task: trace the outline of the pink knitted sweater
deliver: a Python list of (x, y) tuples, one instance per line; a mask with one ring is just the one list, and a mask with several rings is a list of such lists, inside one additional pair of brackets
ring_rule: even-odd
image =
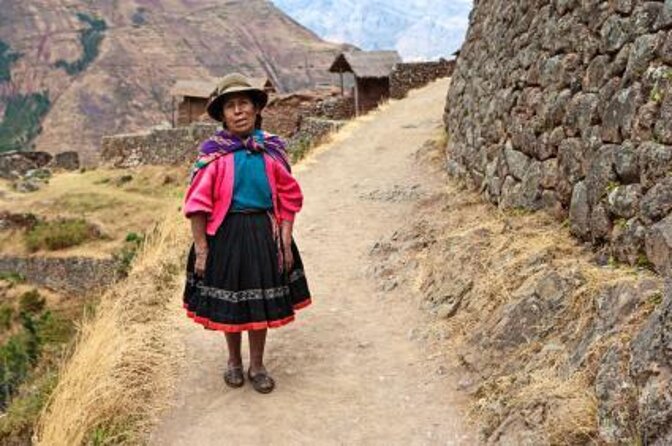
[[(208, 214), (207, 218), (206, 233), (210, 235), (214, 235), (224, 219), (232, 203), (234, 179), (234, 157), (232, 152), (218, 158), (202, 169), (196, 174), (185, 195), (183, 210), (184, 214), (188, 217), (197, 212), (204, 212)], [(300, 211), (303, 201), (303, 196), (299, 184), (283, 165), (264, 152), (264, 158), (267, 175), (271, 189), (274, 215), (278, 221), (293, 221), (296, 213)]]

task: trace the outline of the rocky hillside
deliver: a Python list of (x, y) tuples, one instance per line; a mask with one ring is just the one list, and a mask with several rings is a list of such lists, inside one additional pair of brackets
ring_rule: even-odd
[(234, 69), (253, 76), (269, 75), (285, 91), (330, 81), (326, 69), (341, 46), (324, 42), (264, 0), (201, 2), (170, 0), (127, 0), (91, 2), (82, 0), (35, 0), (29, 1), (5, 0), (0, 15), (0, 150), (25, 149), (31, 146), (51, 152), (78, 150), (86, 163), (95, 162), (101, 135), (134, 131), (171, 120), (171, 99), (168, 92), (174, 80), (221, 75)]

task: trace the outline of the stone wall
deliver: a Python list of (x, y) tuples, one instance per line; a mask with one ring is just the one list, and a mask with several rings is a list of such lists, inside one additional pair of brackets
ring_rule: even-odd
[(308, 117), (303, 119), (300, 130), (291, 137), (288, 141), (288, 152), (291, 154), (296, 151), (304, 151), (323, 142), (328, 135), (337, 131), (344, 125), (346, 121), (333, 120), (313, 117)]
[(20, 257), (2, 256), (0, 260), (0, 272), (7, 273), (17, 273), (25, 277), (28, 282), (56, 290), (60, 292), (76, 294), (86, 294), (109, 285), (118, 279), (119, 262), (113, 259), (99, 259), (84, 257), (67, 257), (63, 258), (51, 257)]
[(404, 98), (409, 90), (421, 87), (437, 79), (451, 76), (453, 72), (455, 64), (455, 60), (450, 60), (440, 59), (439, 61), (433, 62), (401, 63), (397, 64), (390, 75), (390, 94), (392, 98), (399, 99)]
[(213, 134), (219, 126), (215, 124), (198, 123), (191, 126), (167, 129), (157, 129), (144, 133), (124, 135), (107, 136), (102, 139), (101, 164), (124, 168), (148, 164), (177, 164), (187, 161), (193, 161), (197, 153), (197, 148), (201, 141)]
[(449, 136), (448, 167), (451, 172), (468, 178), (495, 204), (503, 208), (549, 209), (569, 221), (573, 235), (597, 245), (616, 260), (633, 264), (651, 261), (659, 272), (669, 272), (672, 267), (672, 140), (672, 1), (622, 1), (528, 0), (524, 1), (482, 0), (476, 2), (465, 44), (458, 59), (448, 95), (444, 119)]
[[(475, 0), (466, 41), (461, 50), (448, 94), (444, 118), (448, 134), (447, 167), (450, 173), (468, 180), (499, 208), (546, 209), (567, 221), (573, 234), (618, 261), (645, 266), (649, 260), (661, 274), (670, 274), (672, 261), (672, 1), (529, 0), (514, 2), (503, 0)], [(578, 370), (592, 389), (595, 401), (600, 444), (672, 444), (672, 318), (672, 282), (668, 279), (665, 294), (633, 299), (626, 305), (621, 297), (596, 295), (593, 288), (586, 289), (584, 299), (568, 303), (580, 306), (592, 321), (607, 320), (609, 337), (591, 329), (558, 337), (538, 346), (541, 352), (548, 348), (566, 348), (569, 363), (592, 343), (602, 346)], [(619, 319), (626, 307), (652, 309), (646, 320)], [(573, 376), (559, 372), (561, 379), (568, 380)], [(517, 320), (532, 320), (513, 313)], [(564, 364), (555, 364), (560, 372)]]

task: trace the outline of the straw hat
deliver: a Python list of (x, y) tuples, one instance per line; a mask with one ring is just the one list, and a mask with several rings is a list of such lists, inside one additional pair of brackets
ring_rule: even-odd
[(212, 95), (207, 105), (207, 112), (210, 117), (217, 121), (222, 121), (222, 107), (227, 97), (233, 93), (246, 92), (252, 97), (253, 101), (260, 110), (264, 108), (268, 101), (268, 96), (266, 92), (252, 85), (248, 78), (239, 73), (232, 73), (223, 77)]

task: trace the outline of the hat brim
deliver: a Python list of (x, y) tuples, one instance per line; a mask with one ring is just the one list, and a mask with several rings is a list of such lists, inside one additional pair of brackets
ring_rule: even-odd
[(224, 103), (229, 96), (238, 93), (247, 93), (252, 97), (253, 101), (260, 111), (268, 104), (268, 94), (259, 88), (239, 86), (241, 87), (233, 87), (227, 90), (226, 92), (212, 98), (207, 105), (206, 109), (209, 116), (216, 121), (221, 122), (223, 117), (222, 114), (222, 110)]

